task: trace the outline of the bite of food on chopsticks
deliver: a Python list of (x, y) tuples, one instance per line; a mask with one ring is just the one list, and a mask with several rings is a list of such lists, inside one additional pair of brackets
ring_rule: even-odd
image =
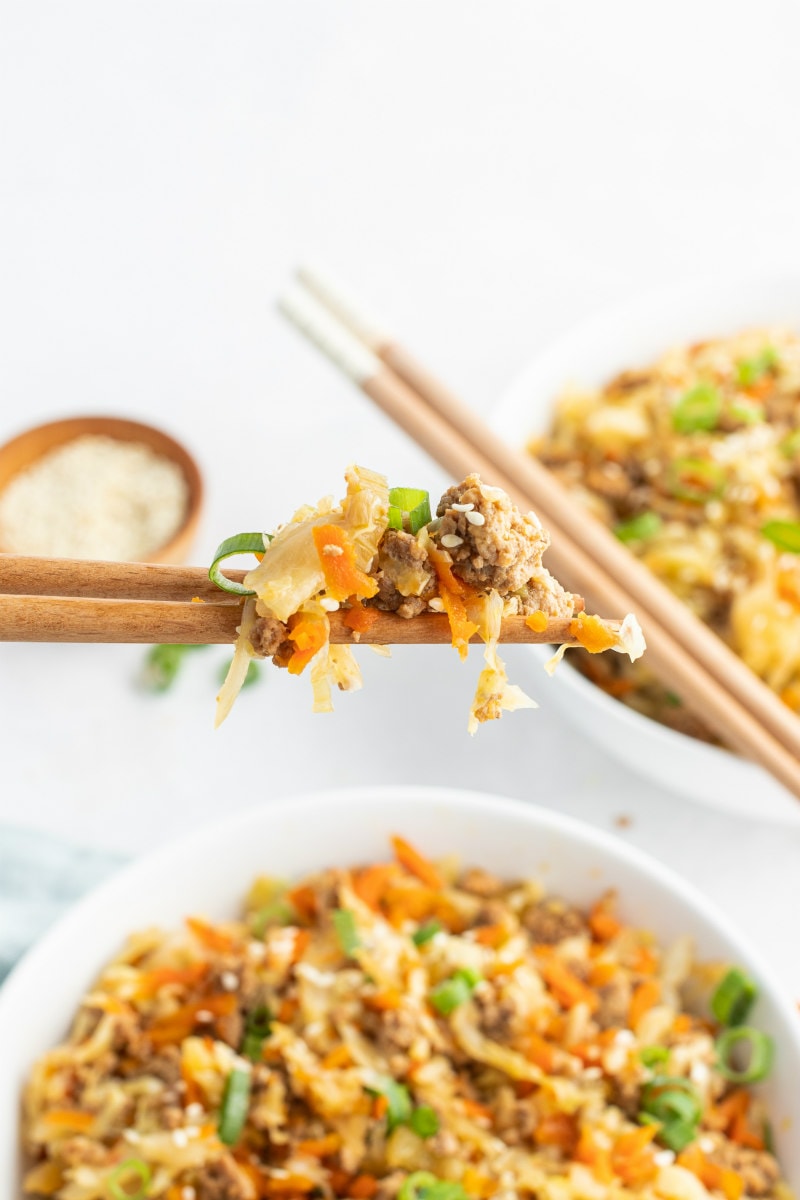
[[(471, 707), (469, 729), (501, 716), (502, 711), (537, 706), (518, 686), (510, 684), (497, 648), (509, 620), (540, 636), (559, 630), (561, 646), (550, 663), (554, 666), (568, 645), (580, 645), (592, 653), (613, 649), (637, 659), (645, 648), (641, 630), (633, 614), (615, 623), (584, 613), (582, 599), (565, 590), (541, 562), (550, 538), (534, 513), (521, 514), (506, 493), (472, 474), (446, 491), (432, 514), (428, 492), (406, 488), (389, 489), (385, 476), (354, 465), (346, 471), (347, 493), (339, 505), (328, 496), (315, 507), (306, 505), (273, 534), (242, 534), (229, 539), (219, 547), (210, 576), (221, 588), (246, 596), (233, 660), (218, 698), (217, 725), (227, 717), (254, 657), (267, 657), (296, 676), (309, 669), (316, 712), (331, 711), (331, 685), (347, 692), (361, 687), (361, 675), (351, 649), (387, 614), (395, 614), (420, 631), (408, 640), (426, 642), (425, 628), (446, 618), (450, 640), (463, 660), (475, 635), (484, 643), (484, 663)], [(241, 581), (227, 579), (220, 567), (225, 558), (244, 552), (255, 552), (261, 560)], [(332, 641), (333, 620), (346, 637)]]

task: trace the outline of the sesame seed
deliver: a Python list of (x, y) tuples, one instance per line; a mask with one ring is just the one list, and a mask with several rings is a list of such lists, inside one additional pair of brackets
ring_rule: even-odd
[(126, 1130), (124, 1134), (125, 1140), (132, 1144), (138, 1144), (141, 1140), (141, 1135), (135, 1130)]
[(485, 518), (483, 513), (470, 511), (466, 513), (466, 520), (471, 524), (475, 526), (483, 526), (485, 523)]
[(441, 545), (448, 549), (455, 548), (463, 544), (464, 539), (454, 534), (446, 534), (441, 539)]
[(470, 503), (466, 504), (454, 504), (451, 506), (454, 511), (465, 513), (469, 512), (475, 508), (474, 503)]
[(178, 1128), (172, 1131), (172, 1139), (175, 1145), (180, 1148), (185, 1148), (188, 1144), (189, 1138), (185, 1129)]
[(196, 1191), (194, 1187), (190, 1185), (185, 1185), (181, 1191), (181, 1196), (182, 1200), (196, 1200)]
[(714, 1140), (708, 1137), (701, 1137), (697, 1143), (698, 1147), (704, 1154), (713, 1152), (714, 1148)]
[(327, 544), (323, 546), (323, 554), (330, 556), (341, 556), (344, 552), (342, 548), (334, 544)]
[(438, 597), (435, 597), (428, 601), (428, 608), (435, 612), (444, 612), (444, 605), (442, 600)]
[(528, 519), (532, 521), (536, 528), (541, 529), (542, 527), (541, 522), (537, 514), (532, 510), (530, 510), (527, 515)]
[(197, 1102), (193, 1102), (186, 1107), (186, 1116), (191, 1120), (201, 1120), (204, 1113), (203, 1106)]
[(673, 1164), (675, 1160), (675, 1156), (674, 1152), (668, 1149), (664, 1149), (656, 1152), (653, 1157), (653, 1161), (656, 1166), (661, 1167), (669, 1166)]
[(336, 600), (330, 597), (322, 597), (320, 600), (321, 607), (327, 612), (334, 612), (338, 610), (340, 606), (339, 601)]
[(230, 992), (236, 991), (239, 984), (238, 976), (233, 971), (225, 971), (221, 974), (220, 981), (223, 989)]
[(208, 1010), (202, 1009), (196, 1012), (195, 1017), (196, 1022), (201, 1023), (208, 1023), (212, 1022), (214, 1018), (213, 1013)]

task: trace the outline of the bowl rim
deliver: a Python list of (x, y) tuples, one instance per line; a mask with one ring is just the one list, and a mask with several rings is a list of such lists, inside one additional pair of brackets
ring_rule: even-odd
[(51, 452), (82, 436), (105, 436), (120, 441), (139, 442), (176, 464), (180, 468), (187, 486), (186, 508), (180, 524), (168, 540), (152, 550), (148, 562), (169, 561), (176, 551), (187, 543), (198, 523), (205, 499), (205, 486), (201, 470), (195, 456), (182, 441), (162, 427), (136, 418), (99, 411), (84, 413), (77, 413), (28, 426), (13, 434), (0, 444), (0, 460), (28, 442), (62, 432), (65, 436), (55, 438), (28, 461), (22, 464), (0, 487), (1, 492), (19, 474)]
[[(386, 830), (398, 823), (392, 804), (421, 814), (436, 805), (458, 820), (471, 815), (488, 824), (498, 814), (522, 829), (549, 833), (599, 857), (597, 863), (612, 874), (625, 867), (634, 885), (638, 878), (690, 910), (696, 924), (685, 932), (721, 941), (758, 980), (762, 999), (767, 1002), (781, 1031), (781, 1045), (800, 1061), (800, 1026), (793, 1003), (756, 946), (743, 936), (717, 905), (675, 871), (619, 837), (573, 817), (521, 800), (468, 789), (401, 784), (337, 788), (266, 800), (172, 840), (135, 859), (74, 904), (24, 956), (0, 989), (0, 1030), (13, 1030), (13, 1018), (24, 1014), (38, 976), (59, 946), (67, 946), (89, 927), (92, 915), (101, 905), (113, 912), (116, 898), (130, 894), (139, 881), (162, 873), (176, 859), (186, 862), (204, 848), (206, 853), (219, 852), (221, 830), (225, 835), (225, 845), (249, 831), (262, 830), (265, 822), (271, 825), (277, 815), (305, 822), (323, 807), (345, 811), (359, 808), (387, 812)], [(9, 1087), (19, 1087), (19, 1058), (11, 1064)], [(235, 858), (224, 856), (226, 875), (238, 870)], [(794, 1124), (800, 1117), (789, 1108), (785, 1118)], [(317, 849), (312, 847), (309, 858), (320, 857)], [(120, 942), (131, 930), (119, 930)], [(6, 1133), (13, 1138), (15, 1129)]]

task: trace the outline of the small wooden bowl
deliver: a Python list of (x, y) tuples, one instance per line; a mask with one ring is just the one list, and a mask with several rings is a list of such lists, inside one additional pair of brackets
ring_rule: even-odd
[(20, 472), (32, 465), (49, 452), (79, 437), (87, 435), (104, 436), (118, 440), (144, 444), (155, 453), (176, 463), (185, 477), (188, 489), (187, 507), (183, 522), (173, 537), (149, 556), (149, 561), (159, 563), (185, 563), (196, 534), (203, 504), (203, 482), (197, 463), (185, 448), (169, 435), (154, 427), (135, 421), (114, 417), (97, 415), (61, 419), (26, 430), (0, 447), (0, 492)]

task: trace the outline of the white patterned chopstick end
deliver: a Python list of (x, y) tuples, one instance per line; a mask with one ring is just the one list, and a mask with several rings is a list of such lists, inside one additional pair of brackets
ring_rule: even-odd
[(295, 326), (346, 374), (359, 384), (379, 373), (382, 368), (380, 360), (304, 287), (293, 283), (278, 300), (278, 308)]

